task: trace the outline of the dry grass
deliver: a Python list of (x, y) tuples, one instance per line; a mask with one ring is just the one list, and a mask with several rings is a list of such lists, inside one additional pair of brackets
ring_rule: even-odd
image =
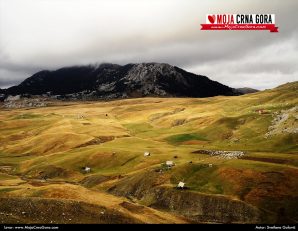
[[(293, 83), (273, 90), (236, 97), (217, 97), (200, 99), (186, 98), (148, 98), (117, 100), (108, 102), (83, 102), (61, 103), (57, 102), (50, 107), (32, 109), (2, 110), (0, 116), (0, 196), (55, 198), (80, 201), (107, 207), (114, 207), (142, 222), (151, 223), (181, 223), (186, 221), (168, 213), (146, 208), (142, 209), (124, 203), (127, 199), (115, 197), (106, 193), (109, 188), (120, 184), (132, 176), (160, 168), (162, 163), (168, 160), (175, 160), (176, 166), (166, 173), (172, 180), (165, 183), (172, 188), (177, 182), (184, 179), (191, 190), (212, 195), (228, 195), (243, 200), (260, 208), (270, 209), (269, 198), (279, 198), (281, 202), (287, 198), (295, 202), (297, 195), (297, 169), (298, 163), (297, 134), (280, 133), (265, 139), (265, 134), (272, 121), (272, 113), (293, 107), (298, 104), (297, 85)], [(246, 152), (246, 159), (226, 160), (192, 152), (200, 149), (229, 150), (241, 150)], [(80, 185), (88, 176), (104, 176), (106, 180), (88, 184), (88, 189)], [(284, 175), (285, 180), (272, 182), (265, 172), (277, 172)], [(271, 112), (262, 116), (254, 112), (261, 107)], [(291, 211), (291, 201), (280, 205)], [(91, 173), (84, 173), (81, 168), (87, 166), (91, 167)], [(143, 157), (144, 151), (150, 151), (151, 157)], [(211, 164), (215, 167), (208, 169), (199, 166)], [(148, 188), (156, 186), (148, 184)], [(296, 219), (295, 214), (289, 215)], [(293, 126), (298, 126), (295, 120)]]

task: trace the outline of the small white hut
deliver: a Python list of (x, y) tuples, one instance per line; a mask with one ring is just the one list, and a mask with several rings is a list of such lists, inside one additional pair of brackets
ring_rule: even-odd
[(179, 182), (177, 187), (181, 189), (183, 189), (185, 184), (185, 183), (181, 181)]
[(86, 173), (90, 173), (91, 169), (91, 168), (86, 166), (84, 169), (84, 170)]
[(209, 167), (212, 167), (214, 165), (210, 164), (209, 163)]
[(147, 157), (151, 155), (149, 151), (145, 151), (144, 153), (144, 157)]
[(174, 166), (174, 162), (172, 161), (166, 161), (166, 165), (167, 167), (171, 167)]

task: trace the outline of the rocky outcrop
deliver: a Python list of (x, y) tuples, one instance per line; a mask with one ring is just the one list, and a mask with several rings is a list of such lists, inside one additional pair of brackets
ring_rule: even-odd
[(6, 108), (10, 109), (25, 108), (31, 108), (44, 107), (48, 105), (47, 100), (46, 98), (21, 98), (20, 94), (15, 96), (8, 96), (4, 101), (3, 107)]
[(200, 154), (206, 154), (211, 156), (215, 156), (222, 159), (237, 159), (243, 157), (245, 153), (242, 151), (229, 151), (211, 150), (198, 150), (193, 152), (193, 153)]
[(278, 112), (273, 113), (273, 119), (270, 126), (268, 127), (268, 131), (265, 135), (265, 139), (275, 135), (282, 134), (298, 134), (298, 121), (297, 123), (298, 117), (298, 106), (296, 106), (289, 109)]

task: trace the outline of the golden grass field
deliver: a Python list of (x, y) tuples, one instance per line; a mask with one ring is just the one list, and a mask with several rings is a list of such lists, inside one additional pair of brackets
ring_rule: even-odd
[[(243, 96), (202, 98), (148, 98), (126, 99), (104, 102), (73, 102), (53, 101), (47, 108), (1, 109), (0, 116), (0, 223), (176, 223), (296, 223), (298, 219), (298, 138), (297, 129), (298, 81), (277, 88)], [(229, 159), (195, 152), (199, 150), (243, 151), (245, 156), (235, 159)], [(278, 114), (287, 114), (286, 118), (273, 126), (268, 136), (268, 129)], [(171, 159), (176, 165), (168, 170), (162, 163)], [(176, 187), (180, 181), (185, 182), (186, 189), (179, 191)], [(87, 173), (83, 171), (83, 167), (90, 167), (91, 171)], [(147, 158), (143, 155), (146, 150), (152, 154)]]

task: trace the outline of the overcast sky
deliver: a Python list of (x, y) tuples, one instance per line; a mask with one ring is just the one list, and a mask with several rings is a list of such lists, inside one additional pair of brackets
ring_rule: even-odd
[[(46, 68), (52, 70), (66, 66), (109, 62), (121, 64), (140, 62), (163, 62), (178, 66), (188, 71), (207, 76), (212, 79), (233, 87), (250, 87), (260, 89), (271, 88), (287, 82), (298, 80), (298, 0), (254, 0), (250, 1), (230, 0), (99, 0), (0, 0), (0, 89), (19, 83), (36, 72)], [(205, 22), (205, 16), (209, 13), (272, 13), (276, 14), (276, 24), (279, 28), (279, 33), (271, 33), (267, 31), (200, 31), (200, 24)]]

